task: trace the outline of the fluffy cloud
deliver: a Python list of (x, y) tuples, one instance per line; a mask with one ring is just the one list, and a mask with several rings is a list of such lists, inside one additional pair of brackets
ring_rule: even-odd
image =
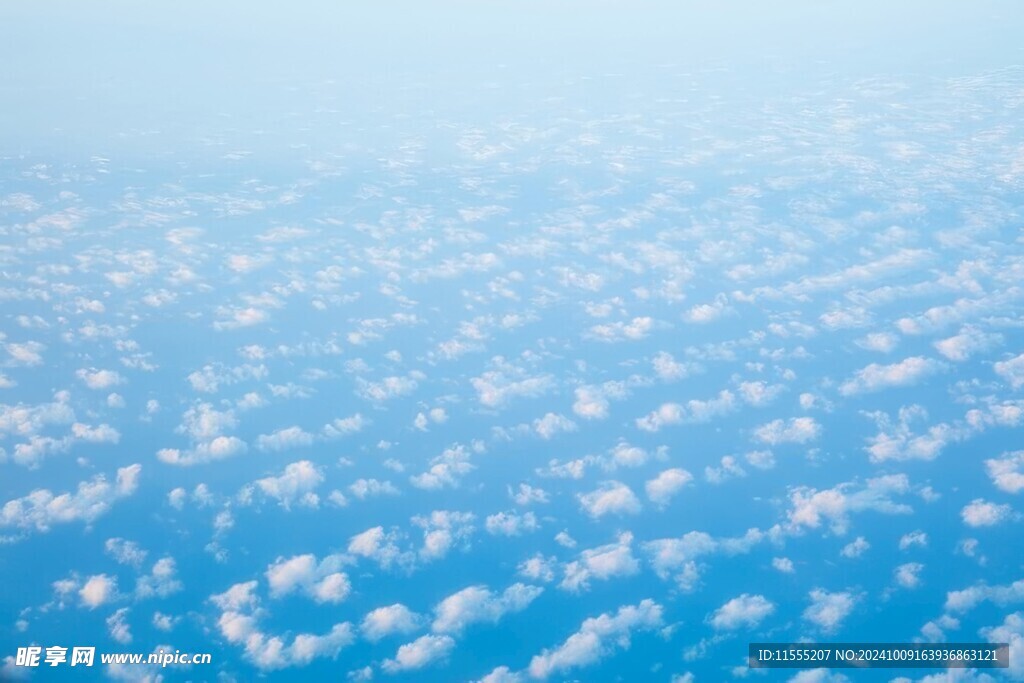
[(176, 465), (189, 466), (224, 459), (245, 452), (247, 448), (245, 442), (238, 438), (224, 434), (238, 425), (237, 418), (232, 410), (218, 411), (211, 404), (200, 402), (188, 409), (183, 415), (182, 423), (176, 430), (188, 436), (193, 443), (193, 448), (184, 451), (174, 448), (167, 448), (159, 450), (156, 456), (163, 462)]
[(906, 475), (887, 475), (868, 480), (865, 485), (859, 487), (853, 483), (844, 483), (830, 489), (820, 491), (806, 487), (793, 488), (790, 493), (791, 509), (787, 512), (791, 530), (798, 531), (802, 528), (819, 528), (823, 522), (828, 522), (833, 533), (844, 534), (848, 528), (850, 514), (869, 510), (887, 514), (905, 514), (912, 511), (908, 505), (894, 501), (893, 496), (905, 494), (911, 489)]
[(138, 599), (144, 599), (152, 597), (166, 597), (183, 590), (184, 586), (177, 576), (177, 569), (175, 560), (170, 557), (164, 557), (157, 561), (153, 566), (149, 575), (140, 576), (137, 580), (135, 594)]
[(951, 361), (960, 362), (968, 360), (972, 355), (989, 350), (1002, 342), (1002, 335), (986, 333), (973, 326), (964, 326), (957, 335), (935, 342), (934, 346), (939, 353)]
[(360, 629), (364, 637), (370, 641), (375, 642), (393, 634), (409, 634), (421, 628), (425, 620), (421, 615), (417, 614), (404, 605), (397, 603), (392, 605), (378, 608), (367, 613), (362, 621)]
[(816, 626), (826, 633), (834, 633), (853, 610), (858, 600), (852, 592), (829, 592), (819, 588), (810, 591), (809, 596), (811, 603), (803, 612), (803, 618)]
[(423, 529), (423, 545), (419, 553), (420, 557), (426, 561), (433, 561), (445, 557), (451, 548), (457, 544), (462, 544), (464, 549), (468, 549), (470, 539), (475, 529), (473, 525), (475, 518), (474, 513), (437, 510), (426, 516), (417, 516), (412, 518), (412, 524)]
[(397, 495), (401, 492), (389, 481), (381, 481), (374, 479), (358, 479), (349, 486), (349, 491), (357, 498), (361, 500), (373, 497), (377, 497), (387, 495)]
[(995, 486), (1004, 491), (1013, 494), (1018, 493), (1024, 489), (1024, 451), (1016, 451), (1002, 454), (999, 459), (989, 459), (985, 461), (986, 469)]
[(319, 497), (314, 491), (324, 480), (324, 476), (321, 470), (308, 460), (302, 460), (287, 465), (279, 476), (272, 476), (257, 480), (243, 492), (243, 498), (253, 490), (260, 492), (265, 496), (278, 501), (281, 506), (288, 510), (294, 504), (309, 507), (317, 507), (319, 503)]
[(985, 601), (989, 601), (1001, 606), (1015, 603), (1024, 602), (1024, 578), (1007, 585), (990, 585), (983, 583), (960, 590), (947, 592), (944, 608), (949, 612), (960, 613), (966, 613)]
[(430, 461), (430, 468), (421, 474), (410, 477), (410, 482), (417, 488), (429, 490), (436, 490), (444, 488), (455, 488), (463, 476), (476, 468), (470, 461), (470, 453), (466, 447), (460, 444), (455, 444)]
[(259, 622), (265, 611), (259, 608), (260, 600), (256, 593), (257, 581), (251, 581), (234, 585), (224, 593), (211, 596), (210, 601), (222, 611), (216, 623), (222, 636), (230, 643), (243, 646), (245, 658), (262, 671), (274, 671), (296, 666), (304, 666), (319, 658), (336, 658), (342, 649), (354, 642), (355, 636), (351, 624), (347, 622), (336, 624), (324, 634), (299, 633), (288, 642), (285, 637), (268, 634), (260, 630)]
[(313, 443), (313, 435), (303, 430), (297, 426), (281, 429), (269, 434), (265, 434), (257, 436), (257, 446), (260, 450), (267, 451), (279, 451), (308, 446)]
[(845, 557), (850, 558), (856, 558), (860, 556), (870, 548), (870, 543), (863, 537), (859, 536), (847, 544), (841, 549), (840, 554)]
[(576, 431), (577, 427), (576, 423), (562, 415), (549, 412), (542, 417), (534, 421), (533, 426), (536, 434), (547, 441), (560, 433), (571, 432)]
[(904, 588), (911, 589), (918, 587), (920, 584), (920, 574), (924, 568), (924, 564), (911, 562), (913, 563), (905, 563), (895, 568), (894, 573), (894, 580), (896, 584)]
[(502, 407), (514, 398), (530, 398), (542, 395), (554, 387), (554, 379), (549, 375), (532, 376), (525, 370), (508, 363), (503, 357), (494, 357), (491, 363), (494, 368), (469, 381), (477, 392), (479, 403), (488, 408), (497, 408)]
[(603, 482), (596, 490), (578, 496), (579, 503), (584, 511), (593, 518), (598, 519), (609, 514), (618, 515), (639, 513), (641, 508), (640, 501), (629, 487), (618, 481)]
[(488, 532), (493, 535), (510, 536), (517, 536), (535, 531), (540, 527), (535, 514), (530, 512), (520, 515), (513, 512), (501, 512), (486, 517), (485, 526)]
[(531, 676), (541, 679), (593, 664), (618, 649), (628, 649), (634, 632), (654, 630), (663, 626), (663, 608), (657, 603), (648, 599), (637, 604), (620, 607), (615, 613), (606, 613), (584, 621), (580, 629), (559, 646), (550, 650), (546, 649), (532, 658), (528, 669)]
[(337, 418), (323, 427), (323, 433), (326, 438), (337, 438), (358, 433), (364, 429), (370, 422), (367, 418), (363, 417), (359, 412), (353, 415), (345, 418)]
[(726, 602), (709, 617), (709, 622), (716, 630), (734, 630), (740, 628), (755, 628), (767, 617), (775, 611), (775, 605), (761, 595), (752, 595), (745, 593)]
[(114, 502), (136, 493), (142, 467), (138, 463), (127, 467), (119, 468), (114, 482), (109, 482), (104, 475), (98, 475), (89, 481), (80, 483), (76, 491), (56, 495), (47, 489), (38, 489), (23, 497), (8, 501), (0, 510), (0, 527), (12, 527), (48, 531), (52, 525), (80, 521), (90, 524), (110, 510)]
[(907, 358), (900, 362), (889, 365), (871, 364), (856, 372), (853, 378), (840, 386), (839, 391), (843, 396), (851, 396), (890, 388), (911, 386), (925, 378), (941, 371), (945, 367), (941, 362), (917, 356)]
[(754, 434), (755, 439), (763, 443), (774, 445), (789, 443), (803, 444), (818, 439), (821, 433), (822, 429), (815, 419), (810, 417), (799, 417), (786, 420), (776, 419), (755, 429)]
[(116, 577), (112, 577), (105, 574), (99, 574), (88, 578), (78, 592), (82, 605), (92, 609), (99, 607), (111, 601), (117, 597), (117, 582)]
[(574, 389), (575, 400), (573, 407), (573, 412), (580, 417), (587, 420), (598, 420), (608, 418), (611, 400), (620, 400), (629, 396), (630, 392), (626, 382), (616, 381), (610, 381), (600, 385), (585, 385)]
[(741, 537), (715, 538), (705, 532), (691, 531), (678, 538), (657, 539), (644, 543), (643, 547), (656, 574), (663, 579), (673, 578), (682, 591), (692, 591), (699, 584), (702, 558), (715, 554), (722, 554), (730, 556), (745, 554), (768, 536), (756, 528), (751, 528)]
[(350, 554), (370, 559), (377, 562), (384, 570), (396, 566), (410, 567), (415, 559), (414, 555), (407, 551), (402, 551), (397, 544), (398, 536), (395, 532), (386, 532), (383, 527), (377, 526), (351, 537), (347, 549)]
[(657, 477), (646, 482), (645, 487), (648, 498), (657, 505), (662, 507), (668, 505), (674, 495), (694, 479), (688, 471), (681, 468), (672, 468), (661, 472)]
[(581, 551), (578, 559), (566, 564), (564, 568), (564, 578), (558, 587), (573, 592), (578, 592), (589, 589), (591, 579), (606, 580), (617, 577), (631, 576), (637, 573), (640, 567), (639, 563), (632, 554), (632, 534), (622, 533), (615, 543)]
[(400, 646), (394, 658), (383, 660), (382, 669), (387, 673), (396, 674), (401, 672), (419, 670), (429, 665), (446, 659), (456, 645), (452, 637), (445, 635), (440, 636), (429, 634), (423, 636), (412, 642)]
[(977, 497), (961, 509), (961, 516), (965, 524), (971, 527), (993, 526), (1008, 518), (1011, 514), (1012, 510), (1009, 505), (993, 503)]
[(590, 328), (586, 336), (592, 339), (605, 342), (634, 341), (643, 339), (648, 336), (651, 331), (655, 326), (655, 321), (650, 317), (635, 317), (627, 322), (620, 321), (613, 323), (595, 325)]
[(1008, 360), (994, 363), (993, 368), (995, 373), (1011, 384), (1012, 389), (1017, 390), (1024, 386), (1024, 353)]
[(658, 432), (662, 427), (684, 424), (704, 423), (734, 411), (740, 406), (733, 393), (727, 390), (723, 390), (714, 398), (707, 400), (690, 400), (686, 404), (666, 403), (644, 417), (637, 418), (635, 422), (639, 429), (650, 432)]
[(345, 558), (340, 555), (329, 555), (319, 562), (314, 554), (305, 554), (286, 558), (278, 558), (265, 572), (272, 597), (281, 597), (298, 591), (319, 603), (337, 604), (345, 600), (351, 591), (351, 585), (347, 575), (339, 570), (345, 564)]
[(497, 623), (505, 615), (523, 611), (543, 593), (543, 588), (520, 583), (515, 583), (500, 594), (495, 594), (484, 586), (470, 586), (451, 595), (441, 601), (434, 609), (435, 617), (431, 627), (435, 633), (450, 634), (459, 634), (467, 627), (476, 623)]
[(124, 379), (118, 372), (110, 370), (98, 370), (94, 368), (76, 370), (76, 376), (89, 388), (95, 390), (104, 390), (123, 383)]

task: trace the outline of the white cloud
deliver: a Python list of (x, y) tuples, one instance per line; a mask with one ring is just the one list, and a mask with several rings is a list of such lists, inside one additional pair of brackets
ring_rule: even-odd
[(370, 421), (359, 413), (356, 413), (351, 416), (344, 418), (338, 418), (323, 427), (323, 434), (328, 438), (336, 438), (357, 433), (363, 430), (366, 426), (370, 424)]
[(663, 471), (654, 479), (646, 481), (645, 488), (648, 498), (657, 505), (663, 507), (669, 503), (674, 495), (693, 480), (692, 474), (681, 468), (672, 468)]
[(129, 608), (121, 608), (116, 611), (106, 619), (106, 624), (111, 638), (118, 643), (125, 644), (131, 643), (133, 639), (127, 619)]
[(82, 605), (94, 609), (103, 605), (113, 600), (117, 597), (117, 582), (116, 577), (112, 577), (105, 574), (100, 574), (89, 577), (78, 592)]
[(620, 400), (629, 396), (630, 392), (626, 382), (618, 381), (609, 381), (599, 385), (585, 385), (574, 389), (575, 400), (573, 407), (573, 412), (580, 417), (588, 420), (603, 419), (608, 418), (611, 400)]
[(1012, 510), (1009, 505), (993, 503), (977, 497), (964, 507), (961, 511), (961, 517), (966, 525), (973, 527), (994, 526), (1011, 516)]
[(914, 356), (890, 365), (871, 364), (857, 371), (852, 379), (841, 385), (839, 389), (840, 394), (848, 396), (877, 391), (888, 388), (903, 387), (914, 385), (923, 379), (937, 373), (945, 367), (941, 362), (919, 356)]
[(197, 444), (193, 449), (184, 451), (167, 448), (158, 451), (157, 456), (160, 461), (168, 464), (180, 466), (189, 466), (221, 460), (243, 453), (248, 449), (245, 442), (235, 436), (217, 436), (208, 441)]
[(349, 490), (353, 495), (361, 500), (373, 497), (377, 497), (385, 495), (397, 495), (401, 492), (389, 481), (380, 481), (376, 479), (359, 479), (349, 486)]
[(351, 592), (351, 585), (347, 575), (339, 570), (345, 563), (345, 558), (340, 555), (329, 555), (319, 562), (314, 554), (304, 554), (286, 558), (279, 557), (265, 572), (272, 597), (280, 597), (299, 592), (319, 603), (337, 604), (344, 601)]
[(554, 580), (555, 574), (555, 569), (558, 563), (556, 557), (544, 557), (542, 554), (538, 553), (520, 563), (517, 568), (517, 573), (521, 576), (528, 579), (548, 583)]
[(912, 511), (909, 505), (892, 501), (893, 496), (909, 493), (910, 489), (909, 481), (904, 474), (884, 476), (868, 480), (862, 488), (852, 483), (844, 483), (823, 491), (807, 487), (798, 487), (790, 490), (791, 509), (787, 512), (791, 530), (798, 531), (803, 527), (819, 529), (823, 521), (828, 521), (832, 532), (841, 535), (847, 531), (850, 514), (869, 510), (887, 514), (906, 514)]
[(817, 588), (809, 592), (811, 603), (803, 612), (803, 618), (815, 625), (826, 633), (831, 633), (836, 631), (853, 610), (857, 602), (857, 597), (849, 592), (830, 592)]
[(176, 561), (170, 557), (164, 557), (157, 561), (153, 566), (149, 575), (140, 576), (137, 580), (135, 594), (138, 599), (144, 599), (156, 596), (163, 598), (183, 590), (183, 584), (177, 577)]
[(897, 584), (903, 588), (912, 589), (918, 587), (921, 581), (920, 574), (924, 568), (924, 564), (912, 562), (902, 564), (895, 568), (894, 573), (894, 579)]
[(857, 345), (864, 349), (884, 353), (890, 353), (899, 345), (899, 336), (895, 334), (887, 332), (879, 332), (877, 333), (871, 333), (856, 341)]
[(361, 624), (360, 629), (364, 637), (372, 642), (375, 642), (393, 634), (409, 634), (421, 628), (425, 621), (423, 616), (412, 611), (403, 604), (396, 603), (391, 605), (375, 609), (366, 614)]
[(517, 505), (524, 506), (536, 503), (544, 504), (549, 502), (549, 496), (547, 492), (542, 489), (527, 484), (521, 483), (516, 491), (508, 486), (508, 494)]
[(755, 628), (767, 617), (775, 611), (775, 605), (761, 595), (752, 595), (744, 593), (726, 602), (709, 617), (710, 624), (717, 630), (734, 630), (740, 628)]
[(303, 460), (288, 464), (284, 469), (281, 475), (268, 477), (255, 481), (254, 485), (257, 490), (267, 497), (277, 500), (282, 507), (288, 509), (294, 504), (310, 507), (317, 507), (320, 499), (314, 491), (324, 480), (324, 476), (321, 470), (308, 460)]
[(263, 451), (279, 451), (308, 446), (313, 443), (313, 435), (296, 426), (276, 430), (270, 434), (262, 434), (257, 437), (257, 447)]
[(476, 623), (498, 623), (505, 615), (521, 612), (543, 593), (543, 588), (515, 582), (500, 594), (495, 594), (484, 586), (470, 586), (443, 599), (434, 609), (435, 617), (431, 627), (434, 633), (459, 634), (467, 627)]
[(916, 546), (917, 547), (927, 547), (928, 537), (926, 533), (920, 530), (916, 530), (902, 536), (899, 541), (898, 546), (900, 550), (906, 550)]
[(295, 666), (304, 666), (319, 658), (336, 658), (341, 650), (352, 643), (355, 638), (351, 624), (347, 622), (335, 624), (329, 631), (321, 635), (299, 632), (288, 644), (283, 637), (263, 633), (259, 628), (259, 621), (265, 612), (259, 608), (259, 599), (255, 592), (257, 581), (232, 585), (229, 591), (209, 598), (222, 612), (217, 622), (218, 628), (227, 641), (244, 647), (245, 657), (262, 671), (273, 671)]
[(727, 390), (723, 390), (714, 398), (707, 400), (690, 400), (686, 404), (672, 403), (664, 403), (656, 410), (641, 418), (637, 418), (635, 422), (637, 427), (642, 430), (652, 432), (658, 432), (662, 427), (683, 424), (705, 423), (717, 417), (726, 415), (739, 407), (734, 394)]
[(516, 672), (512, 672), (507, 666), (499, 666), (483, 677), (473, 683), (523, 683), (523, 679), (522, 675)]
[(689, 592), (695, 589), (699, 582), (702, 567), (699, 563), (702, 558), (718, 553), (730, 556), (749, 553), (754, 546), (766, 538), (766, 534), (755, 528), (751, 528), (742, 536), (737, 537), (715, 538), (705, 532), (691, 531), (678, 538), (669, 538), (657, 539), (644, 543), (643, 547), (656, 574), (663, 579), (673, 578), (681, 590)]
[(560, 433), (573, 432), (577, 430), (576, 423), (562, 415), (549, 412), (542, 417), (534, 421), (533, 426), (536, 433), (545, 440), (549, 440)]
[(636, 317), (627, 322), (620, 321), (614, 323), (600, 324), (592, 326), (585, 336), (592, 339), (605, 342), (632, 341), (644, 339), (655, 326), (655, 322), (651, 317)]
[(441, 636), (428, 634), (423, 636), (412, 642), (400, 646), (394, 658), (384, 660), (381, 667), (385, 672), (393, 674), (421, 669), (429, 665), (447, 658), (456, 645), (454, 639), (446, 635)]
[(705, 466), (705, 479), (712, 484), (718, 484), (734, 477), (741, 477), (746, 476), (746, 472), (739, 464), (734, 456), (722, 456), (719, 467)]
[(944, 607), (946, 611), (961, 613), (968, 612), (983, 602), (989, 601), (1001, 606), (1015, 603), (1024, 602), (1024, 578), (1007, 585), (990, 585), (982, 583), (957, 591), (948, 591)]
[(860, 556), (870, 548), (870, 543), (863, 537), (859, 536), (847, 544), (841, 549), (840, 554), (845, 557), (850, 558), (856, 558)]
[(679, 380), (688, 376), (697, 369), (694, 365), (687, 363), (679, 363), (669, 352), (661, 351), (652, 360), (652, 366), (656, 376), (661, 380), (665, 382), (670, 382)]
[(120, 374), (115, 371), (109, 370), (98, 370), (94, 368), (76, 370), (76, 376), (89, 388), (95, 390), (104, 390), (123, 383), (124, 379)]
[(75, 492), (55, 495), (49, 489), (37, 489), (24, 497), (8, 501), (0, 510), (0, 527), (12, 526), (23, 529), (35, 529), (39, 531), (48, 531), (52, 525), (80, 521), (90, 524), (107, 512), (117, 500), (134, 494), (138, 487), (138, 479), (142, 468), (138, 463), (127, 467), (119, 468), (114, 483), (108, 482), (104, 475), (98, 475), (89, 481), (81, 482)]
[(514, 398), (531, 398), (541, 396), (554, 387), (554, 379), (549, 375), (532, 376), (526, 371), (507, 362), (504, 358), (499, 356), (492, 359), (491, 364), (493, 368), (470, 380), (472, 385), (477, 392), (478, 399), (483, 406), (490, 408), (502, 407)]
[(391, 399), (412, 394), (418, 386), (418, 377), (411, 375), (409, 376), (388, 376), (377, 382), (370, 382), (360, 377), (356, 378), (357, 395), (374, 403), (382, 403)]
[(414, 555), (407, 551), (403, 552), (397, 545), (398, 537), (395, 532), (387, 532), (380, 526), (376, 526), (351, 537), (347, 549), (350, 554), (370, 559), (376, 562), (384, 569), (388, 569), (395, 565), (407, 568), (411, 566), (415, 559)]
[(597, 519), (609, 514), (619, 515), (639, 513), (641, 508), (640, 501), (628, 486), (618, 481), (608, 481), (603, 483), (595, 490), (585, 494), (578, 495), (578, 499), (583, 510), (592, 517)]
[(410, 481), (415, 487), (427, 490), (434, 490), (457, 487), (464, 475), (476, 468), (470, 461), (470, 452), (461, 444), (455, 444), (430, 461), (430, 468), (425, 472), (410, 477)]
[(912, 460), (931, 460), (937, 457), (949, 443), (954, 443), (969, 437), (968, 429), (944, 423), (939, 423), (931, 426), (921, 433), (914, 433), (913, 424), (927, 418), (927, 412), (920, 405), (902, 406), (898, 412), (898, 419), (894, 422), (890, 416), (880, 411), (866, 414), (874, 419), (879, 429), (877, 434), (868, 438), (868, 445), (865, 449), (873, 462)]
[(785, 386), (781, 385), (770, 385), (763, 381), (747, 381), (739, 384), (738, 389), (741, 398), (747, 403), (753, 406), (762, 407), (771, 403), (780, 394), (785, 390)]
[(46, 348), (43, 344), (33, 341), (21, 343), (8, 343), (3, 346), (10, 357), (10, 361), (16, 365), (33, 366), (43, 363), (42, 353)]
[(1017, 390), (1024, 386), (1024, 353), (1011, 359), (994, 363), (993, 368), (997, 375), (1010, 383), (1012, 389)]
[(712, 303), (708, 303), (696, 305), (683, 314), (683, 319), (689, 322), (697, 324), (706, 324), (719, 319), (722, 315), (731, 310), (727, 305), (727, 299), (724, 295), (719, 294)]
[(632, 553), (632, 534), (622, 533), (615, 543), (581, 551), (578, 560), (567, 563), (564, 568), (564, 577), (558, 587), (571, 592), (581, 592), (590, 588), (590, 580), (595, 579), (603, 581), (618, 577), (630, 576), (636, 574), (641, 566)]
[(246, 451), (248, 447), (243, 440), (233, 436), (227, 436), (223, 433), (237, 427), (237, 418), (232, 410), (218, 411), (211, 404), (200, 402), (188, 409), (183, 415), (183, 421), (176, 431), (186, 434), (193, 443), (193, 449), (184, 451), (174, 448), (165, 448), (158, 451), (157, 456), (162, 462), (183, 466), (189, 466), (228, 458)]
[(475, 529), (473, 525), (475, 518), (474, 513), (440, 510), (435, 510), (427, 516), (417, 516), (412, 518), (412, 524), (423, 529), (423, 545), (419, 552), (420, 557), (426, 561), (433, 561), (443, 558), (455, 544), (460, 543), (464, 549), (468, 549), (470, 539)]
[(754, 436), (758, 441), (772, 445), (777, 445), (785, 443), (792, 443), (803, 444), (817, 439), (823, 430), (820, 425), (813, 417), (799, 417), (786, 420), (776, 419), (755, 429)]
[(1004, 453), (997, 459), (989, 459), (985, 461), (986, 469), (995, 486), (1008, 493), (1015, 494), (1024, 490), (1024, 450)]
[(517, 536), (535, 531), (540, 528), (535, 514), (531, 511), (521, 515), (511, 512), (500, 512), (487, 517), (485, 523), (486, 530), (492, 535), (509, 536)]
[(529, 670), (531, 677), (543, 679), (574, 669), (590, 665), (611, 654), (616, 650), (629, 648), (632, 634), (636, 631), (647, 631), (660, 628), (663, 624), (662, 607), (654, 601), (647, 599), (638, 604), (620, 607), (616, 613), (606, 613), (584, 621), (580, 629), (559, 646), (551, 650), (546, 649), (531, 659)]
[(791, 559), (784, 557), (776, 557), (772, 559), (772, 566), (778, 571), (783, 573), (790, 574), (795, 572), (794, 564)]
[(143, 563), (148, 553), (140, 547), (137, 543), (117, 537), (108, 539), (104, 545), (105, 551), (120, 564), (132, 566), (137, 568)]
[(967, 360), (973, 355), (979, 352), (987, 351), (1003, 342), (1002, 335), (986, 333), (975, 327), (969, 325), (962, 328), (957, 335), (935, 342), (934, 346), (939, 353), (948, 359), (957, 362), (962, 362)]

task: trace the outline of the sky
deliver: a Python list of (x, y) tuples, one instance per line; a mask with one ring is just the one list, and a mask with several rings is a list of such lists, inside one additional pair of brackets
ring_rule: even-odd
[[(0, 4), (0, 646), (0, 680), (251, 681), (731, 681), (977, 683), (1024, 680), (1024, 570), (1019, 549), (1024, 481), (1024, 240), (1021, 236), (1024, 83), (1018, 3), (687, 2), (187, 3), (53, 2)], [(1010, 642), (1009, 670), (749, 670), (748, 642)], [(98, 653), (209, 652), (210, 665), (18, 667), (18, 648), (94, 646)]]

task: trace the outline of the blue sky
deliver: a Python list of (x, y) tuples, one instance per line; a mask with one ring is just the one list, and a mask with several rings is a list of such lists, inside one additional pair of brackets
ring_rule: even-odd
[[(1021, 237), (1024, 80), (1016, 4), (727, 3), (453, 3), (354, 7), (184, 3), (158, 8), (114, 2), (3, 5), (0, 129), (0, 558), (0, 678), (112, 680), (571, 681), (998, 681), (1024, 678), (1024, 575), (1020, 551), (1024, 408), (1024, 244)], [(996, 673), (748, 671), (748, 641), (796, 641), (1011, 642), (1011, 669)], [(201, 667), (28, 670), (13, 665), (17, 647), (95, 645), (100, 652), (209, 651), (214, 663)]]

